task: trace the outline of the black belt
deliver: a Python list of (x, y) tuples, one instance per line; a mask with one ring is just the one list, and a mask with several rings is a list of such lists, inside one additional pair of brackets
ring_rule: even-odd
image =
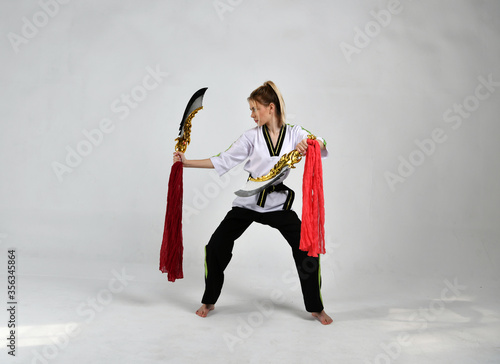
[(279, 183), (279, 184), (268, 187), (261, 191), (258, 197), (257, 205), (264, 208), (266, 200), (268, 194), (279, 191), (288, 191), (287, 198), (283, 206), (283, 210), (290, 210), (292, 206), (295, 196), (295, 192), (291, 189), (283, 184), (284, 183)]

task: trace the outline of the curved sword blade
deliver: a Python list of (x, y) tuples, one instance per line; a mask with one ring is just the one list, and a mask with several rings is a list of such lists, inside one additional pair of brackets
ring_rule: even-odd
[(235, 192), (236, 195), (242, 197), (247, 197), (255, 195), (259, 193), (266, 188), (270, 186), (280, 182), (279, 180), (284, 176), (285, 176), (291, 167), (285, 166), (276, 176), (269, 180), (260, 182), (251, 181), (247, 181), (245, 185), (239, 190)]
[(202, 106), (203, 98), (205, 93), (207, 89), (207, 87), (205, 87), (195, 92), (189, 101), (187, 105), (180, 124), (179, 131), (179, 137), (182, 137), (184, 133), (184, 126), (187, 119), (192, 112), (198, 108)]

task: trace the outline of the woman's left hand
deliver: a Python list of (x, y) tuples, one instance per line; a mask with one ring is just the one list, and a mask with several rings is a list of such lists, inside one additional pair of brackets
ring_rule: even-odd
[(305, 155), (308, 147), (307, 138), (304, 138), (303, 140), (298, 143), (295, 149), (303, 155)]

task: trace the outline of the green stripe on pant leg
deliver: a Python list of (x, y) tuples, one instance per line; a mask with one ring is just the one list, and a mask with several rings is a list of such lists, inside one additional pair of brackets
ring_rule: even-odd
[(206, 245), (205, 247), (205, 264), (204, 262), (205, 266), (205, 278), (207, 278), (208, 274), (207, 260), (206, 255), (207, 255), (206, 250)]
[(321, 302), (323, 305), (323, 302), (321, 292), (321, 273), (320, 258), (320, 254), (318, 254), (318, 275), (319, 293)]

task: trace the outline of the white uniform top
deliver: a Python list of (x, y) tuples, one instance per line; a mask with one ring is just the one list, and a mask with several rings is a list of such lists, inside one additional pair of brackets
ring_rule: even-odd
[[(210, 158), (217, 173), (221, 176), (247, 159), (244, 169), (254, 178), (266, 175), (271, 169), (277, 163), (281, 156), (292, 151), (300, 141), (307, 137), (310, 132), (297, 125), (285, 124), (281, 129), (279, 137), (276, 146), (273, 145), (266, 125), (252, 128), (241, 135), (226, 151), (222, 152), (217, 155)], [(276, 191), (267, 195), (266, 201), (264, 207), (258, 206), (257, 201), (259, 194), (247, 197), (236, 197), (232, 205), (234, 207), (240, 207), (250, 209), (259, 212), (266, 212), (282, 210), (287, 197), (287, 191), (280, 192)], [(321, 153), (322, 158), (328, 157), (328, 152), (325, 148)], [(288, 175), (290, 171), (289, 169), (279, 181), (283, 181)], [(321, 138), (316, 138), (326, 146), (326, 142)]]

